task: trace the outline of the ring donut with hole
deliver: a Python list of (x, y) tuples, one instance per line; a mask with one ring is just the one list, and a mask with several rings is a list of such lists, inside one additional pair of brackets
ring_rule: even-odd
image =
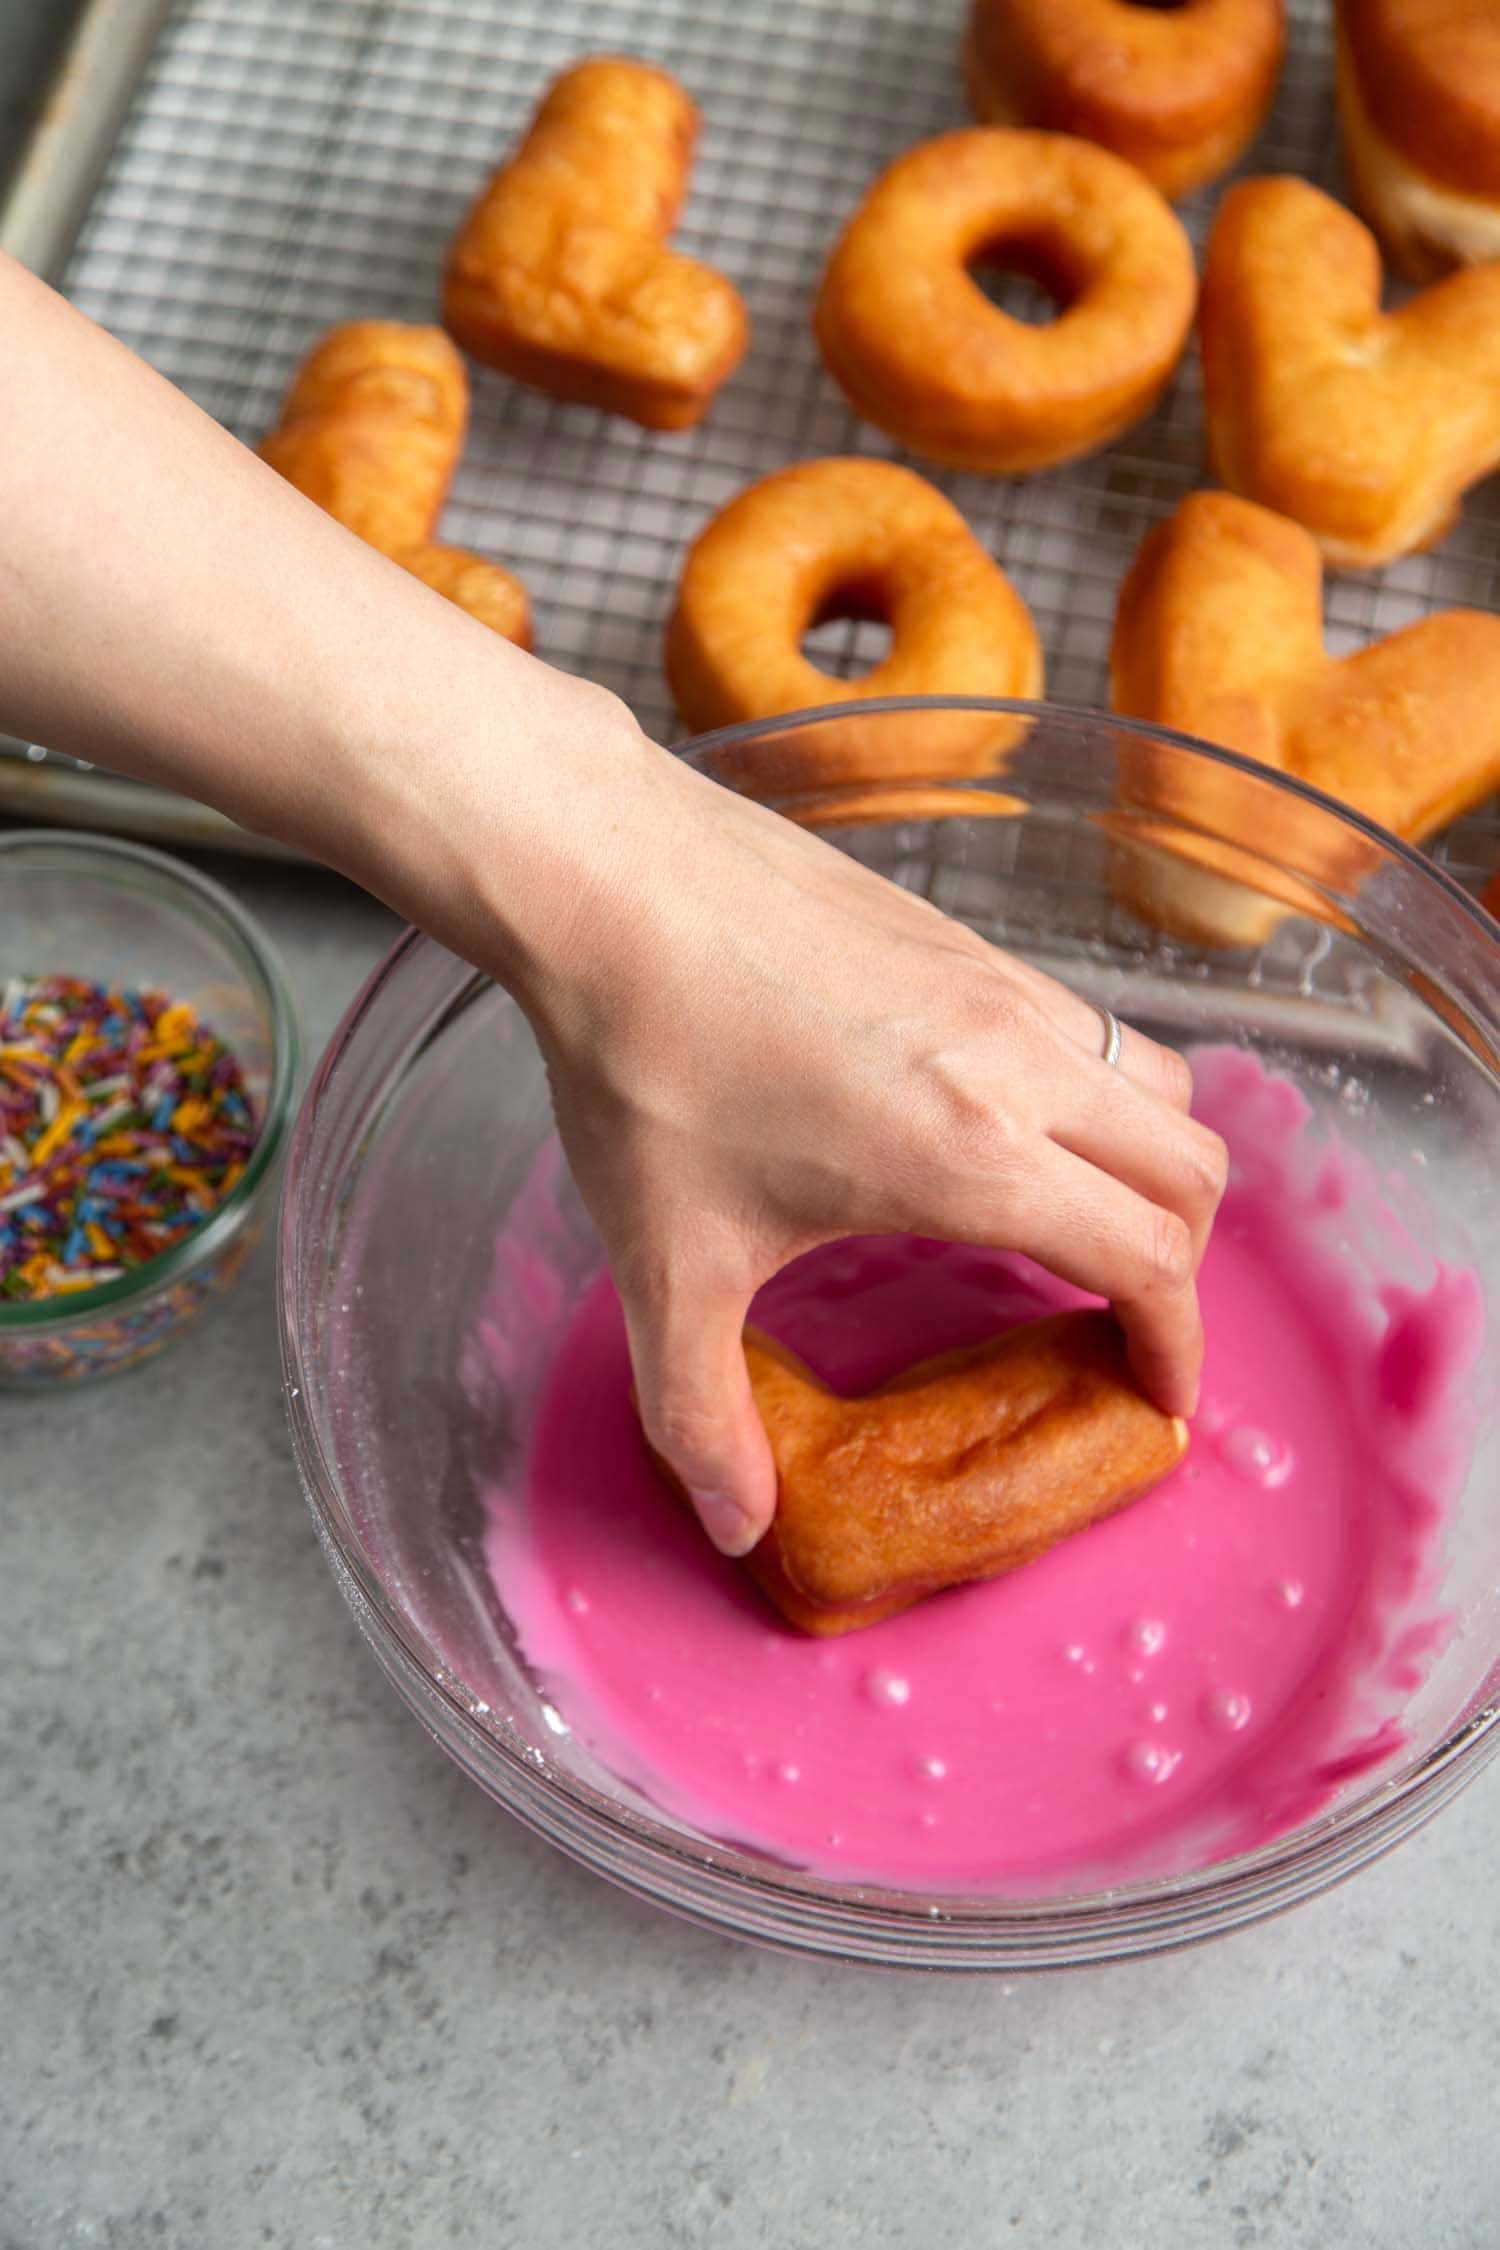
[[(682, 719), (696, 731), (835, 703), (904, 695), (963, 695), (1032, 699), (1041, 693), (1043, 670), (1039, 640), (1027, 607), (954, 506), (919, 475), (894, 463), (862, 458), (829, 458), (794, 464), (750, 486), (709, 522), (688, 551), (665, 641), (666, 675)], [(793, 766), (780, 784), (963, 775), (988, 769), (1019, 727), (992, 714), (947, 712), (860, 725), (856, 713), (830, 735), (768, 753), (768, 766)], [(818, 669), (801, 650), (803, 634), (834, 617), (884, 620), (892, 633), (888, 656), (863, 678), (842, 681)]]
[(564, 71), (546, 94), (518, 151), (494, 173), (451, 245), (443, 282), (443, 320), (448, 330), (475, 358), (557, 398), (600, 407), (655, 429), (676, 430), (697, 423), (747, 348), (748, 320), (739, 294), (718, 271), (672, 251), (666, 242), (686, 194), (697, 130), (696, 105), (670, 74), (630, 58), (597, 56)]
[[(826, 365), (857, 412), (927, 459), (968, 470), (1015, 474), (1046, 468), (1098, 449), (1146, 414), (1166, 384), (1183, 350), (1195, 307), (1196, 281), (1189, 237), (1163, 197), (1130, 164), (1087, 142), (1058, 134), (980, 127), (950, 133), (909, 150), (875, 182), (838, 243), (817, 296), (813, 324)], [(970, 269), (979, 264), (1004, 266), (1039, 281), (1061, 304), (1059, 317), (1039, 328), (1012, 317), (985, 298)]]
[(461, 453), (468, 415), (468, 381), (461, 355), (440, 327), (363, 320), (330, 329), (307, 355), (286, 397), (279, 422), (258, 448), (263, 460), (349, 530), (494, 631), (522, 647), (531, 647), (530, 609), (524, 586), (507, 569), (482, 557), (434, 541), (432, 537)]
[(1175, 199), (1227, 172), (1252, 138), (1271, 104), (1285, 43), (1284, 0), (973, 0), (963, 57), (972, 110), (984, 124), (1040, 126), (1093, 140), (1132, 163), (1166, 195)]

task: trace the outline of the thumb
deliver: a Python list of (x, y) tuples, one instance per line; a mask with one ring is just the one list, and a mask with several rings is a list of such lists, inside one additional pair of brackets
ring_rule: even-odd
[(707, 1299), (689, 1290), (675, 1313), (658, 1302), (624, 1303), (642, 1425), (648, 1441), (682, 1483), (711, 1541), (724, 1554), (741, 1557), (753, 1547), (770, 1524), (776, 1501), (776, 1469), (754, 1401), (741, 1339), (747, 1303), (729, 1292)]

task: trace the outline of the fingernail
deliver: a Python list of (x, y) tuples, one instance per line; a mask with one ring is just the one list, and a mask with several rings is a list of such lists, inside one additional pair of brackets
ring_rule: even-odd
[(1157, 1395), (1157, 1403), (1175, 1419), (1190, 1423), (1195, 1417), (1199, 1401), (1198, 1384), (1177, 1382), (1169, 1386), (1163, 1386)]
[(712, 1542), (721, 1553), (734, 1558), (742, 1557), (754, 1547), (760, 1536), (760, 1530), (731, 1496), (722, 1493), (695, 1490), (692, 1495), (694, 1505)]

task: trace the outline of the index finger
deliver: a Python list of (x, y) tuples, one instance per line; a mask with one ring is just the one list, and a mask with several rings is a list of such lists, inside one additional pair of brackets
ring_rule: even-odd
[(1007, 1247), (1019, 1249), (1057, 1276), (1110, 1301), (1125, 1331), (1131, 1367), (1142, 1389), (1166, 1412), (1188, 1418), (1196, 1408), (1205, 1345), (1195, 1280), (1198, 1253), (1191, 1228), (1180, 1215), (1157, 1205), (1101, 1169), (1050, 1141), (1034, 1149), (1025, 1205), (1003, 1230)]

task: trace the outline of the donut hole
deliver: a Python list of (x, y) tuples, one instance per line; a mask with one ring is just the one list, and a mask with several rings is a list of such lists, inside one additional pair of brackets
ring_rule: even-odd
[(890, 656), (893, 641), (887, 592), (876, 579), (853, 578), (838, 583), (821, 598), (801, 636), (800, 649), (806, 660), (835, 679), (852, 679), (868, 675)]
[(1082, 295), (1085, 279), (1070, 258), (1067, 245), (1037, 236), (1002, 238), (982, 244), (966, 262), (967, 275), (987, 301), (1011, 318), (1027, 325), (1045, 326), (1054, 320)]

